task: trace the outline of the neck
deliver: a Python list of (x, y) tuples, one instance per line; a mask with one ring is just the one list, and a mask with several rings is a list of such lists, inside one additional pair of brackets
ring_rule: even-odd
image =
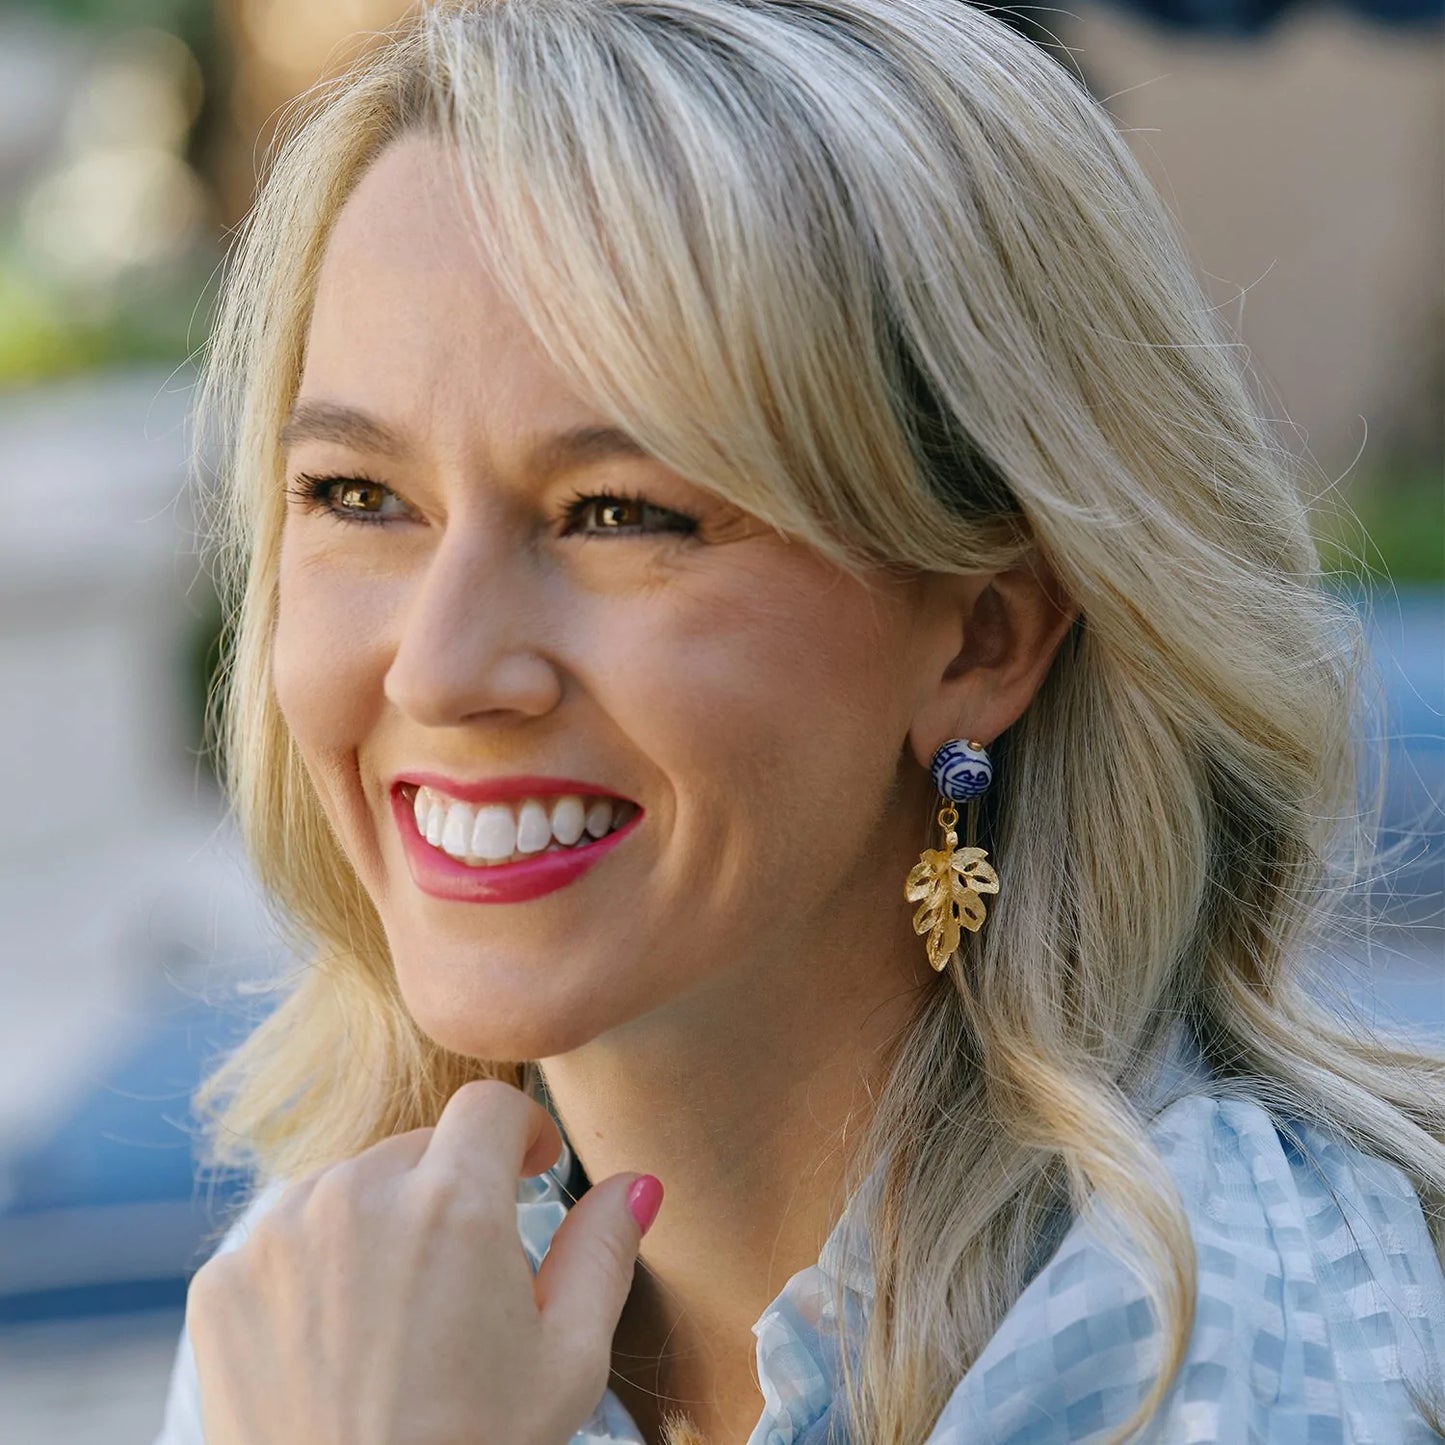
[(543, 1077), (573, 1149), (592, 1181), (632, 1169), (655, 1174), (665, 1186), (664, 1206), (642, 1245), (634, 1292), (615, 1341), (616, 1386), (633, 1412), (659, 1420), (668, 1403), (715, 1427), (709, 1438), (747, 1438), (760, 1407), (752, 1369), (752, 1325), (790, 1277), (815, 1261), (844, 1204), (845, 1141), (858, 1137), (886, 1076), (894, 1047), (935, 979), (912, 932), (903, 939), (889, 910), (875, 908), (843, 921), (824, 949), (738, 968), (704, 991), (566, 1054), (542, 1062)]

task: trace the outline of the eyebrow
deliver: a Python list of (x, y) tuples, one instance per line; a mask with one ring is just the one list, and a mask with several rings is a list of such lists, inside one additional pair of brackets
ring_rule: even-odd
[[(411, 450), (402, 436), (362, 410), (325, 401), (297, 401), (280, 430), (279, 439), (284, 449), (309, 440), (327, 441), (397, 458), (407, 456)], [(603, 424), (586, 424), (549, 434), (534, 445), (526, 459), (525, 468), (534, 475), (546, 476), (616, 458), (645, 459), (651, 456), (631, 435), (616, 427)]]
[(331, 402), (298, 400), (292, 408), (279, 433), (280, 444), (284, 450), (305, 441), (327, 441), (397, 457), (404, 455), (409, 450), (399, 436), (377, 420), (361, 410)]

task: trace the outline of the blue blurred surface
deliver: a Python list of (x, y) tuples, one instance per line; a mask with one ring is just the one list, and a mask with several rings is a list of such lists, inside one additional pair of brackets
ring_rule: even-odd
[(1372, 657), (1379, 671), (1384, 703), (1383, 730), (1390, 743), (1386, 769), (1386, 790), (1379, 844), (1385, 850), (1409, 835), (1415, 840), (1395, 884), (1401, 898), (1391, 912), (1402, 921), (1440, 927), (1445, 895), (1445, 588), (1418, 586), (1376, 596), (1369, 614)]
[(1218, 38), (1245, 38), (1265, 35), (1292, 14), (1323, 8), (1338, 10), (1360, 21), (1393, 29), (1429, 30), (1440, 26), (1445, 17), (1441, 0), (1340, 0), (1322, 7), (1308, 0), (1110, 0), (1111, 4), (1172, 33)]
[(0, 1185), (7, 1201), (0, 1215), (0, 1326), (48, 1318), (111, 1313), (183, 1305), (187, 1280), (208, 1253), (208, 1243), (225, 1222), (245, 1180), (232, 1173), (197, 1180), (188, 1099), (217, 1054), (243, 1037), (248, 1026), (236, 1013), (180, 1000), (174, 990), (157, 990), (149, 1026), (109, 1075), (47, 1139), (0, 1164)]

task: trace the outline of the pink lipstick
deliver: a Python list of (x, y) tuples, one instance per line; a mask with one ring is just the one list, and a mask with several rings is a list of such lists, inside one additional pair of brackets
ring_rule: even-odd
[[(520, 903), (552, 893), (583, 876), (634, 831), (645, 815), (642, 811), (604, 837), (507, 863), (473, 866), (462, 863), (427, 842), (417, 828), (413, 803), (416, 783), (431, 783), (421, 775), (409, 775), (405, 781), (394, 784), (389, 796), (413, 881), (423, 892), (443, 900), (476, 903)], [(562, 791), (553, 779), (518, 778), (446, 792), (460, 801), (487, 801), (537, 795), (545, 790), (536, 785), (547, 781), (547, 791)], [(602, 797), (595, 788), (583, 785), (575, 790)], [(468, 791), (482, 796), (467, 797)]]

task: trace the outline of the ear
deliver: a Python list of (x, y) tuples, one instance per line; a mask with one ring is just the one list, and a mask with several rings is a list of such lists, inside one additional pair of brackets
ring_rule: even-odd
[(1062, 640), (1081, 610), (1036, 553), (1017, 566), (994, 574), (934, 574), (921, 625), (930, 644), (925, 648), (925, 673), (920, 679), (921, 700), (909, 732), (909, 744), (918, 763), (927, 770), (937, 749), (951, 737), (989, 744), (1023, 714), (1045, 678)]

